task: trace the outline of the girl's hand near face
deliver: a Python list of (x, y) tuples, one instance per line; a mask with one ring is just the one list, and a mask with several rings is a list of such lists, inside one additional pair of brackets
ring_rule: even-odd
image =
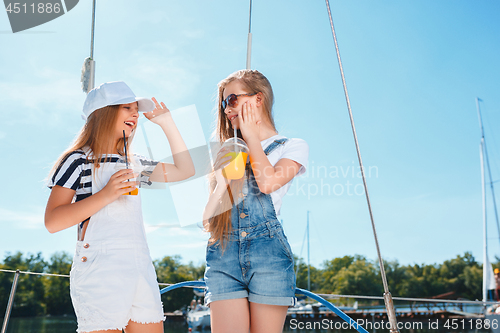
[(153, 101), (155, 105), (155, 109), (149, 112), (145, 112), (144, 115), (146, 118), (154, 123), (158, 124), (163, 120), (167, 119), (167, 117), (171, 117), (171, 115), (170, 111), (165, 105), (163, 102), (159, 103), (153, 96), (152, 101)]
[(249, 102), (245, 102), (242, 106), (242, 109), (238, 111), (239, 124), (240, 130), (244, 139), (247, 143), (253, 140), (256, 140), (260, 142), (259, 136), (260, 132), (260, 126), (261, 120), (257, 118), (256, 111), (254, 105)]
[(137, 188), (138, 182), (134, 181), (127, 181), (136, 177), (139, 175), (133, 173), (131, 169), (124, 169), (120, 170), (111, 176), (110, 179), (104, 188), (100, 191), (104, 197), (108, 204), (118, 199), (122, 195), (129, 192), (133, 191)]

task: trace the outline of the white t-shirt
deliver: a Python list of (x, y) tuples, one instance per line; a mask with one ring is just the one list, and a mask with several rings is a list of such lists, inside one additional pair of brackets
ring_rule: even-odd
[[(306, 172), (309, 150), (308, 144), (304, 140), (296, 138), (290, 138), (282, 145), (280, 145), (276, 148), (267, 156), (270, 163), (274, 166), (280, 159), (285, 158), (290, 159), (302, 165), (296, 176), (299, 176)], [(292, 183), (293, 179), (285, 185), (270, 194), (271, 196), (276, 213), (276, 215), (280, 215), (280, 210), (282, 203), (282, 199), (288, 191)], [(274, 140), (286, 138), (286, 137), (278, 134), (260, 142), (264, 151)]]

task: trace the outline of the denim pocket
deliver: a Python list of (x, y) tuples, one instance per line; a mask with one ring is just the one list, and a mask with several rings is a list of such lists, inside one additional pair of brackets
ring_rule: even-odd
[(285, 235), (282, 228), (280, 228), (276, 230), (274, 234), (281, 244), (283, 250), (288, 257), (290, 259), (291, 259), (293, 263), (293, 254), (291, 248)]

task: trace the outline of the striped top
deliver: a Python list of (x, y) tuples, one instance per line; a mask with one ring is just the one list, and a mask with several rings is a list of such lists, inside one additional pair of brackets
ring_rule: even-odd
[[(93, 160), (88, 157), (88, 153), (80, 149), (68, 153), (62, 160), (49, 180), (47, 186), (52, 189), (56, 185), (74, 190), (75, 194), (72, 202), (77, 202), (86, 198), (92, 195), (92, 166)], [(137, 155), (133, 155), (135, 161), (139, 161), (142, 169), (138, 178), (139, 187), (143, 184), (151, 184), (149, 177), (158, 163), (157, 161), (153, 161), (142, 156)], [(101, 158), (100, 163), (111, 163), (116, 164), (122, 156), (117, 154), (110, 154)], [(81, 227), (88, 219), (81, 223)]]

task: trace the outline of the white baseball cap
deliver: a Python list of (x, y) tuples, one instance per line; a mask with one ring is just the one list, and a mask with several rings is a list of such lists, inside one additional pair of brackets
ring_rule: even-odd
[(148, 112), (154, 110), (155, 106), (152, 100), (148, 98), (136, 97), (135, 95), (125, 82), (121, 81), (116, 81), (114, 82), (110, 82), (104, 83), (93, 89), (88, 93), (83, 108), (83, 113), (86, 120), (95, 110), (96, 110), (109, 105), (118, 105), (131, 103), (137, 101), (138, 103), (138, 112)]

